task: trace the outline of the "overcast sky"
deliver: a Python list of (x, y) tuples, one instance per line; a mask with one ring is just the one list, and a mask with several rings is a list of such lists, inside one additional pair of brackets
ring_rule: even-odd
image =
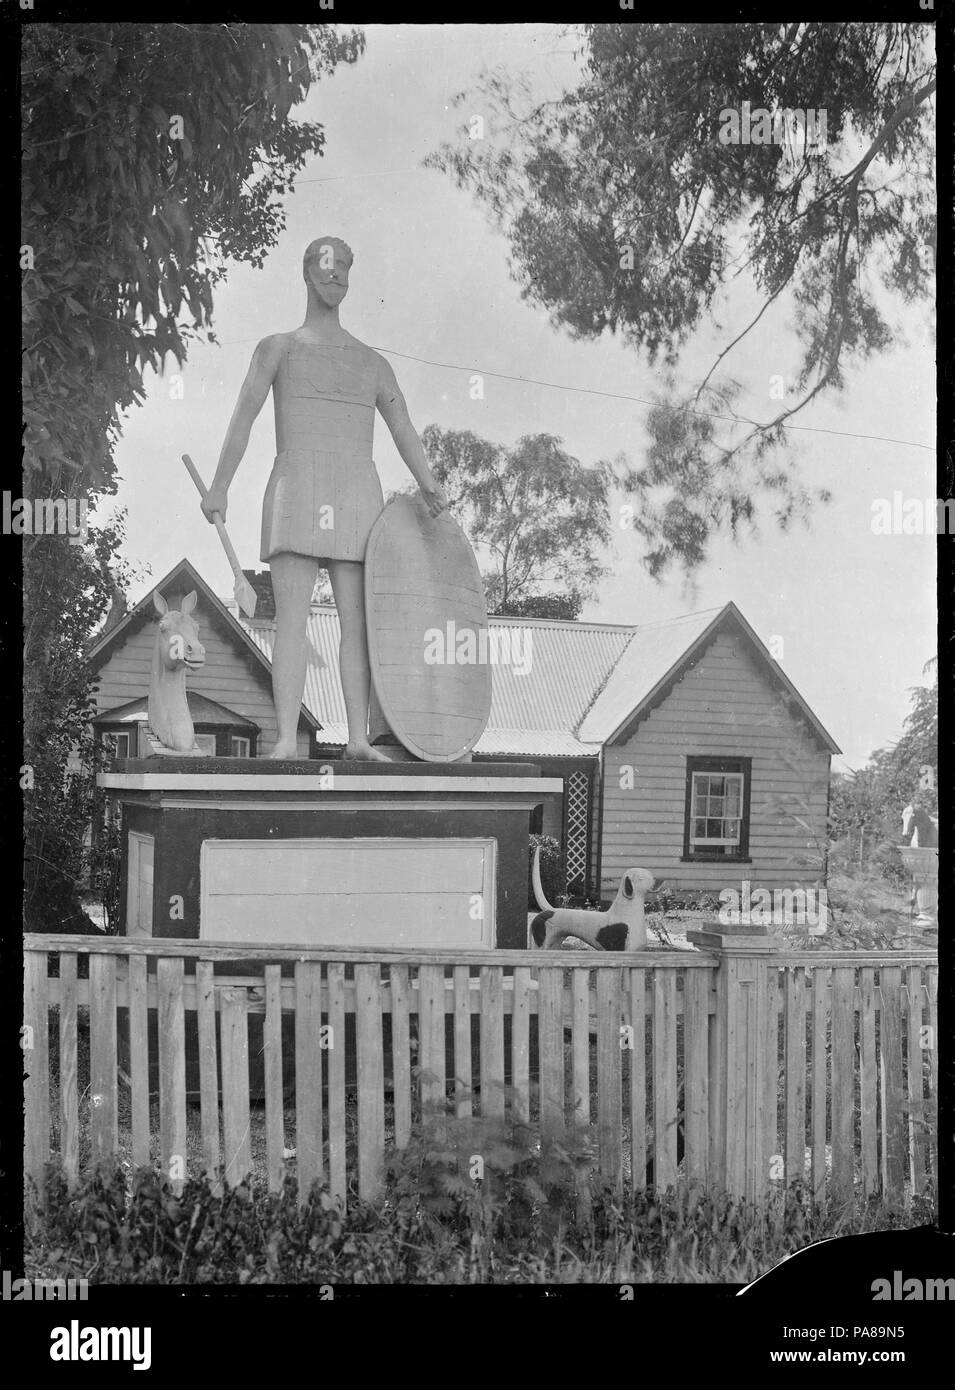
[[(314, 88), (294, 118), (321, 120), (327, 133), (326, 155), (308, 162), (287, 205), (288, 227), (261, 271), (238, 265), (216, 293), (215, 327), (220, 345), (194, 344), (179, 388), (171, 373), (147, 379), (148, 400), (128, 416), (116, 459), (121, 480), (116, 502), (128, 509), (126, 558), (149, 570), (132, 592), (136, 601), (184, 555), (223, 596), (232, 592), (231, 574), (213, 529), (206, 524), (179, 455), (189, 452), (208, 482), (252, 351), (260, 336), (297, 327), (305, 316), (301, 253), (316, 235), (340, 234), (356, 253), (342, 324), (390, 357), (419, 432), (428, 424), (468, 430), (507, 444), (536, 431), (556, 434), (583, 464), (624, 453), (637, 463), (646, 444), (644, 406), (579, 390), (647, 397), (660, 385), (656, 373), (612, 338), (581, 344), (551, 327), (545, 313), (524, 303), (507, 270), (507, 244), (447, 176), (422, 168), (422, 160), (481, 106), (451, 107), (452, 95), (473, 85), (483, 66), (499, 64), (526, 72), (536, 94), (549, 95), (574, 82), (573, 41), (551, 26), (368, 26), (365, 57)], [(818, 512), (811, 529), (781, 535), (767, 522), (758, 538), (717, 545), (691, 596), (677, 573), (658, 585), (641, 568), (639, 538), (620, 530), (608, 559), (613, 571), (582, 615), (585, 620), (641, 624), (734, 600), (764, 641), (783, 638), (783, 668), (845, 752), (842, 763), (858, 767), (874, 749), (898, 738), (913, 686), (928, 682), (922, 667), (935, 653), (935, 535), (873, 535), (870, 521), (875, 498), (934, 498), (935, 458), (926, 450), (823, 433), (801, 433), (797, 454), (806, 481), (832, 488), (834, 501)], [(844, 393), (800, 414), (803, 426), (934, 444), (934, 358), (928, 312), (923, 306), (899, 311), (898, 348), (848, 376)], [(275, 453), (271, 403), (263, 410), (230, 493), (229, 530), (244, 566), (257, 566), (262, 496)], [(743, 413), (770, 418), (770, 375), (786, 373), (798, 357), (786, 310), (763, 319), (762, 334), (732, 358)], [(705, 334), (680, 365), (687, 378), (698, 378), (747, 312), (746, 290), (727, 301), (721, 334)], [(410, 480), (380, 419), (374, 453), (386, 493)], [(481, 370), (578, 388), (572, 391), (486, 376), (484, 400), (469, 399), (469, 373)], [(397, 354), (462, 366), (462, 371), (420, 363)]]

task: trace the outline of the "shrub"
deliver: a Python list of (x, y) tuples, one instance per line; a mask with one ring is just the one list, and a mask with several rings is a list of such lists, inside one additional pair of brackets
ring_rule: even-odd
[[(130, 1193), (121, 1171), (88, 1177), (72, 1195), (55, 1169), (48, 1174), (44, 1217), (28, 1234), (27, 1277), (87, 1278), (109, 1284), (396, 1284), (572, 1282), (747, 1282), (801, 1248), (826, 1236), (931, 1223), (935, 1214), (927, 1197), (893, 1209), (871, 1202), (825, 1213), (798, 1187), (755, 1207), (726, 1195), (686, 1190), (618, 1194), (596, 1184), (584, 1201), (580, 1166), (590, 1161), (584, 1132), (540, 1153), (527, 1131), (483, 1121), (447, 1119), (443, 1133), (419, 1130), (407, 1149), (386, 1154), (382, 1195), (374, 1205), (351, 1199), (345, 1216), (324, 1187), (316, 1186), (300, 1210), (294, 1178), (288, 1177), (280, 1194), (263, 1194), (243, 1185), (217, 1196), (206, 1180), (190, 1180), (178, 1196), (152, 1168), (138, 1170)], [(472, 1177), (475, 1154), (484, 1158), (484, 1177)]]

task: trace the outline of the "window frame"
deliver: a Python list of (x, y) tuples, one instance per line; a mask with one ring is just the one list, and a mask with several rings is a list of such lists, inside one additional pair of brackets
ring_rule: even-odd
[[(108, 748), (111, 760), (123, 759), (133, 759), (137, 757), (138, 731), (134, 728), (117, 728), (101, 727), (99, 731), (99, 737), (104, 747)], [(116, 749), (115, 741), (120, 738), (125, 738), (127, 742), (127, 752), (123, 755)]]
[[(686, 759), (686, 770), (683, 849), (682, 862), (701, 862), (717, 864), (742, 863), (751, 862), (749, 849), (752, 770), (752, 757), (714, 757), (699, 755), (688, 755)], [(691, 828), (693, 816), (693, 774), (709, 774), (741, 774), (743, 779), (740, 825), (740, 837), (736, 852), (723, 854), (694, 847), (691, 843)]]

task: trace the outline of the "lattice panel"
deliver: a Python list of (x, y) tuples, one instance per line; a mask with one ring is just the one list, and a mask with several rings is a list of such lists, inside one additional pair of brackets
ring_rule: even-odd
[(575, 771), (565, 780), (566, 818), (566, 871), (568, 884), (578, 877), (586, 879), (588, 850), (589, 796), (589, 777), (583, 772)]

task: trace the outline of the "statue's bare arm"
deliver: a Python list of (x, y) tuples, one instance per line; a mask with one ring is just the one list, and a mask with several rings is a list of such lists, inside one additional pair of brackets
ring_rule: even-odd
[(277, 334), (263, 339), (256, 348), (228, 427), (213, 482), (200, 507), (209, 522), (216, 511), (224, 520), (226, 515), (228, 488), (241, 462), (248, 444), (251, 428), (268, 396), (281, 360), (285, 335)]
[(375, 354), (378, 368), (378, 381), (377, 408), (388, 427), (399, 453), (415, 480), (432, 515), (436, 516), (447, 507), (447, 500), (443, 490), (431, 472), (419, 437), (410, 419), (406, 403), (390, 365), (381, 355)]

